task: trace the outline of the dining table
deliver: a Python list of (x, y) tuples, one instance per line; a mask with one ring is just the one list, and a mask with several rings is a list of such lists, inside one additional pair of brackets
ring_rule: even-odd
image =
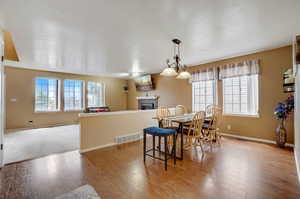
[[(183, 130), (184, 126), (190, 126), (188, 125), (192, 122), (193, 116), (194, 118), (195, 113), (190, 113), (181, 115), (165, 117), (163, 118), (153, 117), (153, 119), (157, 119), (159, 127), (162, 128), (163, 120), (169, 121), (169, 122), (173, 123), (177, 123), (178, 125), (176, 139), (178, 139), (178, 135), (180, 134), (180, 157), (179, 155), (178, 157), (176, 153), (176, 158), (180, 160), (183, 160), (184, 145), (183, 140), (184, 133)], [(205, 118), (205, 123), (210, 123), (211, 119), (212, 118), (208, 116), (206, 117)], [(160, 146), (160, 139), (159, 141), (159, 148)]]

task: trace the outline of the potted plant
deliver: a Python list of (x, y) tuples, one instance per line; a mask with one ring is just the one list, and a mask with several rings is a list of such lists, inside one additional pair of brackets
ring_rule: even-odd
[(276, 142), (277, 146), (282, 147), (284, 147), (287, 139), (287, 135), (285, 127), (285, 122), (289, 115), (294, 109), (294, 96), (290, 95), (292, 96), (287, 97), (289, 98), (283, 102), (280, 102), (275, 109), (274, 114), (276, 119), (280, 121), (278, 126), (276, 129)]

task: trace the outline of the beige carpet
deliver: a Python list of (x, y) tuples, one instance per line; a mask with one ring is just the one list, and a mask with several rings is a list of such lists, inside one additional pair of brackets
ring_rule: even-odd
[(79, 125), (68, 125), (66, 126), (62, 126), (56, 127), (35, 129), (18, 131), (5, 134), (4, 139), (4, 164), (30, 159), (36, 158), (44, 156), (55, 153), (58, 153), (75, 150), (79, 149)]

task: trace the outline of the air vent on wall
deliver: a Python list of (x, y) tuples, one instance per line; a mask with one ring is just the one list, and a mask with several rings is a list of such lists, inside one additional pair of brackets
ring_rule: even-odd
[(135, 133), (137, 134), (133, 134), (124, 136), (117, 136), (116, 139), (116, 143), (118, 144), (122, 144), (136, 141), (142, 138), (142, 137), (141, 133)]

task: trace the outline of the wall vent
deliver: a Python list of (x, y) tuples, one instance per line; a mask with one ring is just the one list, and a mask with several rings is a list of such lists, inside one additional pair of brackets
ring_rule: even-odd
[(141, 139), (144, 136), (140, 133), (135, 133), (137, 134), (132, 134), (124, 136), (117, 136), (116, 139), (116, 143), (118, 144), (122, 144), (136, 141)]

